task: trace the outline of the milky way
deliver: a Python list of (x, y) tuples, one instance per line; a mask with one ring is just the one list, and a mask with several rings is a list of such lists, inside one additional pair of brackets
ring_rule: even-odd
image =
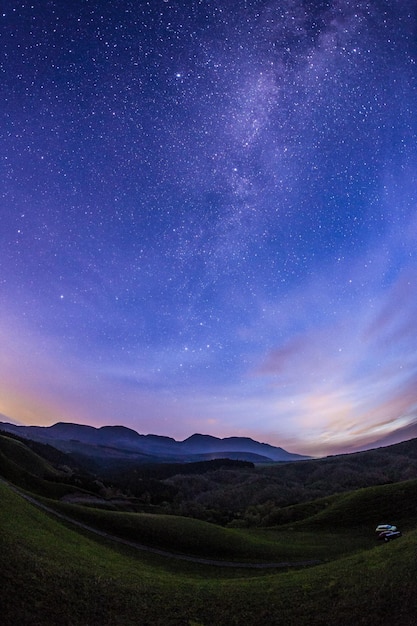
[(114, 1), (85, 0), (24, 2), (8, 1), (1, 15), (0, 292), (0, 412), (15, 422), (42, 424), (69, 421), (99, 425), (121, 423), (140, 431), (184, 438), (197, 431), (219, 436), (244, 435), (304, 453), (320, 454), (348, 450), (417, 435), (417, 4), (413, 1), (190, 0)]

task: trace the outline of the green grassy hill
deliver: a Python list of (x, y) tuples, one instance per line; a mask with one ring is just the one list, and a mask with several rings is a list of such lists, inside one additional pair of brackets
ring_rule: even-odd
[[(267, 569), (233, 568), (188, 561), (139, 550), (80, 528), (38, 508), (0, 481), (0, 613), (2, 626), (111, 626), (137, 625), (184, 626), (349, 626), (355, 623), (372, 626), (414, 626), (417, 613), (416, 577), (417, 505), (417, 479), (354, 490), (283, 508), (274, 507), (269, 520), (271, 527), (245, 529), (227, 528), (180, 516), (114, 512), (67, 504), (56, 500), (75, 488), (62, 482), (66, 475), (21, 442), (0, 436), (0, 474), (66, 515), (115, 536), (182, 555), (242, 563), (297, 563), (320, 559), (321, 565)], [(404, 532), (402, 537), (389, 544), (376, 542), (374, 527), (383, 522), (398, 524)]]
[(417, 479), (397, 483), (359, 489), (333, 498), (331, 504), (315, 515), (304, 522), (303, 526), (311, 528), (317, 527), (333, 529), (371, 527), (387, 520), (403, 529), (417, 528)]
[[(59, 498), (75, 491), (90, 493), (85, 488), (85, 483), (75, 484), (71, 477), (71, 471), (67, 472), (57, 469), (44, 458), (31, 449), (24, 443), (13, 437), (0, 435), (0, 475), (19, 487), (45, 497)], [(42, 445), (38, 444), (41, 450)]]
[(417, 527), (417, 479), (392, 484), (368, 487), (307, 502), (275, 510), (268, 518), (268, 526), (289, 524), (296, 528), (327, 529), (355, 529), (375, 526), (387, 519), (403, 528), (412, 528)]
[[(400, 539), (390, 544), (376, 544), (325, 564), (305, 569), (284, 571), (275, 570), (247, 571), (193, 564), (135, 551), (81, 532), (67, 526), (26, 502), (4, 484), (0, 484), (0, 612), (3, 626), (26, 626), (37, 624), (87, 626), (150, 624), (188, 626), (273, 625), (322, 626), (361, 624), (372, 626), (394, 624), (399, 626), (414, 625), (417, 611), (416, 577), (417, 573), (415, 549), (417, 533), (411, 530)], [(294, 542), (305, 533), (293, 531)], [(334, 540), (339, 537), (335, 529)]]
[(327, 528), (320, 533), (316, 530), (302, 529), (295, 534), (292, 529), (280, 528), (278, 532), (273, 532), (268, 535), (258, 530), (230, 529), (190, 518), (153, 514), (112, 512), (74, 505), (45, 501), (50, 506), (69, 517), (117, 537), (174, 553), (191, 555), (204, 558), (243, 562), (277, 562), (290, 561), (295, 563), (313, 559), (328, 560), (356, 550), (374, 547), (374, 534), (353, 534), (342, 541)]
[(20, 468), (21, 474), (25, 471), (39, 477), (47, 479), (56, 479), (60, 474), (57, 470), (52, 467), (46, 460), (31, 450), (23, 443), (7, 436), (0, 436), (0, 451), (4, 460), (4, 464), (1, 469), (6, 470), (5, 459), (13, 460), (16, 468)]
[(45, 496), (54, 497), (60, 497), (69, 491), (68, 486), (59, 483), (59, 478), (63, 475), (53, 468), (50, 464), (19, 441), (4, 436), (0, 436), (0, 475), (17, 485), (23, 488)]
[[(380, 523), (393, 523), (403, 530), (412, 530), (417, 527), (417, 479), (401, 483), (363, 489), (284, 509), (281, 522), (268, 529), (230, 529), (193, 519), (176, 516), (114, 512), (61, 503), (47, 502), (57, 510), (84, 523), (127, 540), (139, 542), (157, 548), (209, 558), (240, 560), (277, 561), (315, 559), (326, 561), (360, 550), (369, 549), (375, 546), (374, 528)], [(298, 521), (290, 523), (286, 522), (295, 510)]]

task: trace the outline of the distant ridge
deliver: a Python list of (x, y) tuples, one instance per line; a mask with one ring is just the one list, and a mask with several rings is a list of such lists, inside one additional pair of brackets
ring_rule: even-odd
[(65, 452), (83, 453), (99, 457), (112, 456), (135, 458), (148, 462), (190, 462), (203, 459), (229, 458), (259, 462), (283, 462), (304, 460), (311, 457), (290, 453), (282, 448), (259, 442), (247, 437), (230, 437), (222, 439), (209, 435), (195, 434), (181, 442), (169, 437), (150, 434), (143, 435), (130, 428), (121, 425), (97, 427), (72, 423), (59, 422), (51, 426), (27, 426), (17, 425), (6, 422), (0, 422), (0, 430), (13, 433), (23, 437), (44, 443), (48, 443)]

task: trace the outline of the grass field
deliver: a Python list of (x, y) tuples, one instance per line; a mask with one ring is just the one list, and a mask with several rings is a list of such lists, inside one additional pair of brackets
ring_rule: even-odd
[(72, 492), (75, 489), (69, 485), (61, 483), (59, 479), (63, 477), (63, 473), (56, 470), (44, 459), (35, 453), (22, 443), (13, 439), (0, 435), (0, 475), (19, 486), (35, 493), (53, 498), (58, 498)]
[[(327, 553), (330, 543), (345, 542), (344, 555), (331, 561), (315, 567), (285, 571), (267, 570), (253, 572), (206, 566), (168, 559), (147, 553), (135, 552), (70, 528), (25, 501), (6, 486), (0, 484), (0, 579), (0, 612), (3, 626), (66, 625), (82, 626), (127, 625), (217, 626), (248, 625), (324, 626), (361, 624), (370, 625), (414, 625), (417, 612), (416, 577), (416, 531), (410, 530), (400, 539), (387, 545), (374, 543), (360, 547), (351, 543), (346, 528), (318, 531), (316, 522), (316, 543), (311, 530), (274, 529), (253, 532), (251, 556), (257, 556), (276, 541), (275, 555), (281, 554), (286, 544), (286, 554)], [(193, 530), (183, 525), (184, 536), (193, 532), (204, 543), (206, 527), (196, 525)], [(158, 532), (165, 533), (169, 520), (164, 519)], [(234, 556), (242, 556), (237, 547)]]
[(68, 516), (118, 537), (164, 550), (206, 558), (224, 560), (277, 562), (290, 560), (295, 562), (312, 559), (329, 560), (358, 550), (372, 547), (376, 544), (373, 532), (363, 533), (353, 533), (343, 528), (337, 535), (327, 528), (320, 531), (312, 529), (280, 527), (266, 532), (259, 529), (244, 530), (230, 529), (194, 519), (176, 516), (114, 512), (44, 500), (47, 505)]

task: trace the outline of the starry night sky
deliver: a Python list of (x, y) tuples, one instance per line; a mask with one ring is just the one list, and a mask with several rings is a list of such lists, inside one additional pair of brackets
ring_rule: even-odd
[(417, 423), (417, 3), (413, 0), (137, 0), (41, 0), (34, 2), (6, 0), (1, 15), (0, 108), (0, 412), (11, 422), (48, 425), (62, 420), (98, 425), (123, 424), (141, 432), (185, 438), (196, 432), (221, 436), (248, 436), (297, 452), (317, 455), (360, 448)]

